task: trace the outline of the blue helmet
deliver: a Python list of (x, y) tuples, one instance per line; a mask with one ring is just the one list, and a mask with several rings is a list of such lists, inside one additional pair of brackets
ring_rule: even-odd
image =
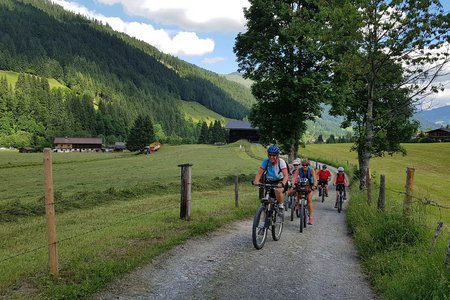
[(268, 153), (272, 153), (279, 154), (280, 150), (278, 146), (274, 145), (270, 145), (267, 150)]

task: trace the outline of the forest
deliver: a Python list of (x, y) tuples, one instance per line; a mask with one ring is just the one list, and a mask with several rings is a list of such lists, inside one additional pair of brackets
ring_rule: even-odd
[[(242, 119), (246, 117), (254, 100), (250, 89), (216, 74), (197, 67), (172, 56), (161, 53), (154, 47), (111, 29), (108, 25), (68, 12), (49, 1), (29, 0), (18, 1), (0, 0), (0, 70), (16, 72), (20, 74), (14, 86), (4, 77), (0, 76), (0, 145), (6, 147), (33, 146), (37, 147), (50, 146), (55, 136), (102, 137), (107, 144), (126, 140), (130, 129), (138, 115), (149, 115), (155, 128), (155, 136), (164, 137), (164, 143), (195, 143), (199, 140), (202, 124), (196, 124), (184, 119), (176, 104), (177, 100), (194, 101), (227, 118)], [(50, 88), (48, 81), (51, 77), (67, 88)]]

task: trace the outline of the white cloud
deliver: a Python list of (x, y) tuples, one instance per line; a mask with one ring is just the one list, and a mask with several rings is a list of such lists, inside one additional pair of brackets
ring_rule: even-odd
[(219, 62), (224, 61), (227, 59), (223, 57), (213, 57), (211, 58), (205, 58), (200, 62), (203, 64), (214, 64)]
[[(176, 56), (183, 55), (202, 55), (214, 52), (215, 44), (213, 40), (208, 38), (204, 39), (199, 37), (195, 32), (182, 32), (184, 31), (174, 32), (173, 30), (155, 29), (152, 25), (139, 22), (126, 22), (117, 17), (108, 17), (98, 13), (89, 10), (85, 7), (77, 3), (63, 0), (53, 0), (53, 2), (63, 7), (67, 10), (101, 21), (110, 25), (114, 30), (125, 33), (154, 46), (164, 53), (171, 54)], [(112, 3), (116, 0), (111, 0), (108, 2)]]
[(189, 31), (193, 30), (205, 32), (215, 31), (226, 32), (239, 32), (244, 30), (245, 20), (243, 13), (243, 7), (249, 7), (249, 0), (163, 0), (97, 0), (98, 2), (109, 5), (117, 4), (121, 4), (129, 15), (144, 17), (162, 24), (166, 24), (175, 25)]

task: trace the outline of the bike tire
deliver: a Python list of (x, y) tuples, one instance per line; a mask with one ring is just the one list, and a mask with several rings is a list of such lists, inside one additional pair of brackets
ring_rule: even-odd
[(294, 219), (295, 204), (296, 204), (295, 198), (292, 195), (290, 201), (290, 210), (291, 208), (290, 215), (290, 221), (293, 221)]
[(305, 214), (303, 200), (300, 200), (300, 206), (298, 210), (300, 215), (299, 218), (299, 230), (302, 234), (304, 228), (304, 224), (303, 219), (305, 218)]
[(340, 195), (339, 197), (338, 206), (338, 213), (341, 213), (342, 209), (342, 201), (343, 203), (342, 197), (344, 196)]
[(252, 238), (253, 244), (256, 249), (262, 249), (265, 243), (267, 236), (267, 232), (268, 228), (265, 226), (266, 222), (267, 214), (266, 207), (264, 206), (260, 206), (257, 210), (255, 215), (254, 217), (252, 231)]
[(322, 185), (322, 200), (321, 198), (322, 202), (323, 203), (325, 199), (325, 189)]
[(284, 216), (276, 211), (274, 211), (273, 216), (273, 224), (271, 228), (272, 233), (272, 237), (274, 241), (278, 241), (280, 239), (282, 232), (283, 228)]

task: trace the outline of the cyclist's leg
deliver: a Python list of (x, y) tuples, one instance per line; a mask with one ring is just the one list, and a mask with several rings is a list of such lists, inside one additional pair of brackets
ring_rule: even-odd
[(275, 191), (275, 196), (277, 200), (278, 204), (282, 204), (284, 201), (284, 195), (283, 190), (285, 189), (281, 188), (276, 188)]
[(327, 198), (328, 196), (328, 182), (325, 182), (325, 194)]

